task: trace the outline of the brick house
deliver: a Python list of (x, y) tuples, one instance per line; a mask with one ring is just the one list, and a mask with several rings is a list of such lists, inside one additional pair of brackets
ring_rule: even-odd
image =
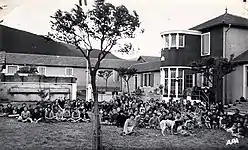
[[(226, 58), (234, 57), (234, 61), (238, 61), (240, 65), (236, 69), (236, 70), (227, 76), (227, 101), (229, 104), (242, 96), (247, 97), (247, 75), (248, 45), (248, 19), (237, 16), (227, 13), (226, 13), (215, 18), (193, 27), (188, 30), (174, 30), (162, 32), (161, 36), (164, 42), (164, 46), (161, 55), (161, 66), (160, 70), (161, 76), (161, 82), (164, 86), (164, 97), (168, 98), (172, 95), (178, 98), (182, 97), (183, 90), (196, 86), (202, 87), (204, 82), (210, 87), (212, 86), (204, 77), (199, 74), (196, 75), (192, 73), (188, 65), (194, 60), (198, 60), (204, 57), (215, 56)], [(218, 91), (223, 94), (218, 98), (224, 100), (224, 86)]]

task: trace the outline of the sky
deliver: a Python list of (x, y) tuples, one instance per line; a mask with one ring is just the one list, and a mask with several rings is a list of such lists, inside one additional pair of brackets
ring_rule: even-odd
[[(137, 53), (128, 57), (136, 57), (140, 55), (155, 56), (159, 56), (162, 46), (162, 40), (160, 33), (167, 30), (173, 30), (188, 29), (194, 26), (225, 13), (226, 6), (229, 13), (241, 16), (248, 18), (248, 11), (244, 9), (247, 8), (248, 4), (243, 3), (243, 0), (105, 0), (116, 5), (124, 5), (131, 11), (136, 10), (140, 17), (141, 27), (145, 29), (145, 32), (132, 40), (133, 44), (136, 49), (140, 49)], [(74, 7), (74, 4), (78, 3), (78, 0), (0, 0), (0, 6), (7, 5), (0, 13), (0, 19), (4, 19), (3, 25), (4, 25), (40, 35), (46, 35), (51, 30), (49, 21), (51, 20), (50, 16), (54, 14), (56, 10), (60, 9), (65, 10), (69, 10)], [(88, 0), (88, 4), (90, 7), (94, 0)], [(117, 56), (124, 57), (123, 55), (117, 54)]]

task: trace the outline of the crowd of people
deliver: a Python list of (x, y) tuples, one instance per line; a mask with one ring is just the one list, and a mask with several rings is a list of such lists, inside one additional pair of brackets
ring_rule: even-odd
[(79, 100), (73, 100), (73, 101), (62, 99), (57, 99), (53, 102), (38, 102), (37, 104), (33, 105), (28, 105), (28, 107), (26, 103), (23, 103), (21, 107), (19, 109), (15, 104), (14, 106), (10, 103), (8, 103), (5, 108), (1, 103), (0, 106), (0, 116), (7, 116), (11, 118), (17, 118), (18, 121), (23, 122), (37, 123), (42, 122), (48, 123), (61, 122), (69, 121), (70, 122), (90, 122), (91, 120), (90, 115), (89, 117), (88, 111), (91, 111), (92, 105), (92, 103), (88, 102), (83, 102)]
[[(165, 129), (173, 134), (179, 134), (187, 136), (192, 134), (194, 129), (198, 128), (217, 129), (225, 130), (234, 136), (239, 137), (244, 137), (248, 135), (248, 113), (244, 115), (240, 115), (238, 108), (233, 115), (229, 115), (225, 112), (222, 103), (214, 103), (209, 106), (199, 103), (181, 100), (174, 100), (171, 98), (168, 102), (156, 100), (152, 98), (148, 101), (144, 101), (136, 96), (122, 95), (118, 97), (115, 97), (109, 101), (105, 101), (99, 104), (100, 120), (102, 125), (111, 125), (123, 128), (121, 135), (128, 135), (137, 134), (140, 128), (146, 128), (162, 130), (163, 136)], [(39, 102), (35, 105), (27, 106), (24, 102), (20, 108), (9, 103), (5, 106), (0, 104), (0, 116), (16, 117), (19, 122), (29, 122), (33, 123), (44, 122), (48, 123), (69, 121), (70, 122), (91, 122), (91, 115), (93, 111), (93, 101), (88, 102), (81, 100), (75, 100), (57, 99), (52, 103)]]

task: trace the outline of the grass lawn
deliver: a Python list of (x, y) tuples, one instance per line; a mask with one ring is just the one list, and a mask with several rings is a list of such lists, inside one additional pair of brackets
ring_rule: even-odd
[[(23, 123), (18, 122), (14, 119), (0, 117), (0, 149), (26, 149), (24, 150), (33, 149), (91, 149), (92, 143), (92, 124), (90, 123), (54, 123), (50, 124), (44, 123), (37, 124)], [(173, 135), (161, 136), (160, 130), (140, 129), (140, 134), (137, 136), (120, 136), (121, 129), (113, 126), (102, 126), (103, 140), (103, 145), (108, 149), (193, 149), (197, 150), (202, 149), (244, 149), (248, 150), (248, 139), (239, 139), (239, 144), (229, 145), (226, 146), (226, 141), (233, 138), (227, 133), (223, 131), (211, 130), (203, 130), (195, 131), (195, 135), (187, 137), (183, 137), (178, 135)]]

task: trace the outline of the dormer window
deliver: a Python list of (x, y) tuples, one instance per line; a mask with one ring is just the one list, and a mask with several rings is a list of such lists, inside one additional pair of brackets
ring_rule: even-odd
[(185, 46), (185, 35), (177, 33), (170, 33), (172, 34), (167, 34), (163, 36), (165, 41), (165, 48), (170, 48), (168, 49), (173, 48), (177, 48), (177, 49)]

